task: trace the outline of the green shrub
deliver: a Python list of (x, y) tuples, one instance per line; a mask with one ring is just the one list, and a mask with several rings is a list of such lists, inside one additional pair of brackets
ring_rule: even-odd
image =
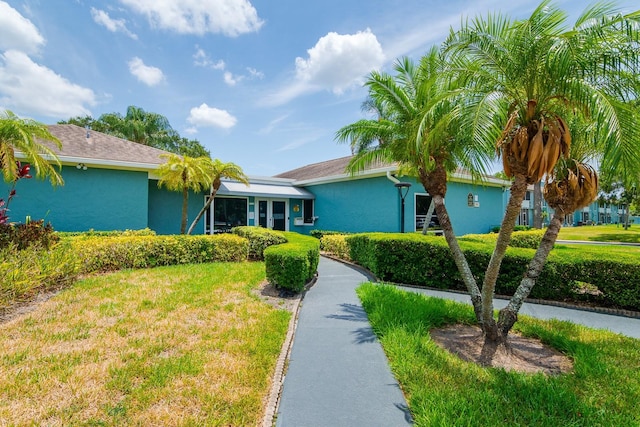
[(310, 231), (310, 235), (318, 239), (320, 239), (324, 236), (331, 235), (337, 235), (350, 234), (345, 232), (337, 231), (322, 230), (315, 229)]
[(76, 280), (79, 269), (78, 259), (68, 243), (54, 244), (50, 249), (45, 249), (39, 246), (32, 246), (19, 250), (14, 245), (0, 250), (0, 310), (18, 301), (24, 301), (34, 296), (37, 292), (67, 286)]
[(110, 237), (133, 236), (152, 236), (156, 235), (155, 231), (148, 228), (143, 229), (133, 230), (124, 230), (96, 231), (92, 229), (82, 232), (56, 232), (61, 238), (72, 237), (76, 238), (93, 237)]
[[(604, 306), (640, 310), (640, 265), (637, 261), (637, 256), (622, 257), (618, 254), (610, 255), (586, 246), (585, 248), (555, 249), (550, 255), (530, 295), (531, 298), (561, 301), (588, 301)], [(447, 289), (466, 290), (446, 243), (441, 238), (411, 234), (396, 234), (371, 233), (350, 236), (346, 238), (351, 259), (369, 270), (379, 279), (399, 283)], [(496, 287), (496, 294), (513, 295), (520, 283), (527, 267), (536, 252), (532, 249), (509, 247), (502, 263)], [(494, 245), (474, 236), (465, 236), (460, 243), (477, 283), (481, 285)], [(576, 280), (589, 284), (598, 292), (580, 294), (576, 292)]]
[(22, 250), (32, 246), (38, 246), (47, 250), (60, 239), (55, 233), (50, 223), (44, 224), (44, 220), (37, 221), (30, 221), (25, 223), (15, 224), (8, 223), (4, 224), (0, 224), (0, 248), (6, 248), (13, 245), (19, 250)]
[(509, 246), (523, 248), (536, 249), (539, 247), (546, 230), (542, 229), (538, 230), (534, 230), (522, 231), (513, 231), (510, 242)]
[(350, 261), (349, 252), (349, 247), (346, 240), (347, 235), (343, 234), (333, 234), (329, 235), (324, 235), (320, 240), (320, 249), (334, 256), (347, 261)]
[(124, 236), (107, 238), (99, 237), (89, 237), (71, 240), (74, 250), (82, 263), (82, 272), (86, 273), (102, 271), (111, 271), (129, 268), (144, 268), (165, 265), (185, 264), (190, 263), (242, 261), (246, 260), (248, 256), (248, 240), (235, 235), (225, 234), (219, 235), (201, 235), (195, 236), (181, 235), (159, 236)]
[(245, 238), (249, 240), (249, 259), (256, 260), (264, 260), (264, 251), (267, 247), (284, 243), (287, 241), (282, 233), (277, 231), (255, 226), (241, 226), (232, 228), (232, 233)]
[(267, 279), (278, 288), (282, 288), (290, 290), (294, 292), (299, 292), (303, 290), (306, 283), (312, 279), (316, 273), (319, 260), (319, 241), (313, 237), (305, 236), (292, 232), (283, 233), (288, 242), (280, 245), (271, 246), (264, 251), (264, 256)]

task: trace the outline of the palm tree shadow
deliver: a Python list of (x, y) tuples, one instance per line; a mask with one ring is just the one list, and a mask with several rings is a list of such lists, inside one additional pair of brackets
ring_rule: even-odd
[(343, 303), (341, 305), (342, 312), (325, 316), (328, 318), (353, 322), (366, 322), (368, 326), (357, 329), (351, 332), (355, 337), (355, 343), (360, 344), (371, 343), (375, 342), (377, 338), (371, 326), (368, 325), (368, 318), (366, 313), (360, 305)]

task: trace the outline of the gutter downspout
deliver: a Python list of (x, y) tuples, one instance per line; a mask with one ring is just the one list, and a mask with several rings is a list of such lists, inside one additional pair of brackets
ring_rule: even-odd
[(387, 171), (386, 173), (386, 177), (395, 184), (396, 184), (400, 182), (397, 178), (392, 175), (390, 171)]

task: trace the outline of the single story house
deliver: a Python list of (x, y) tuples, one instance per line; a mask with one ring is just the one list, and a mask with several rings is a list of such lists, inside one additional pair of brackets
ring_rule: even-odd
[[(224, 180), (210, 210), (196, 228), (198, 234), (224, 232), (237, 225), (253, 225), (308, 234), (313, 229), (359, 232), (371, 231), (398, 232), (404, 227), (405, 232), (420, 231), (425, 222), (437, 225), (437, 217), (425, 218), (431, 198), (414, 178), (398, 176), (396, 165), (378, 165), (353, 176), (345, 172), (350, 156), (311, 164), (271, 177), (250, 177), (250, 186)], [(62, 149), (57, 152), (62, 165), (61, 174), (65, 182), (64, 186), (53, 188), (49, 182), (35, 179), (21, 180), (17, 186), (17, 196), (11, 203), (9, 215), (12, 221), (22, 222), (26, 216), (51, 222), (54, 228), (61, 231), (116, 230), (150, 228), (160, 234), (174, 234), (179, 232), (182, 194), (158, 187), (157, 169), (164, 161), (160, 156), (164, 151), (73, 125), (50, 125), (48, 130), (62, 142)], [(451, 176), (445, 200), (456, 234), (485, 233), (501, 222), (507, 202), (509, 182), (489, 176), (482, 184), (473, 183), (469, 175), (461, 172)], [(209, 192), (197, 193), (190, 192), (188, 219), (194, 218), (207, 199)], [(523, 221), (531, 218), (527, 199), (523, 203)], [(5, 196), (10, 186), (2, 181), (0, 185), (0, 198)]]

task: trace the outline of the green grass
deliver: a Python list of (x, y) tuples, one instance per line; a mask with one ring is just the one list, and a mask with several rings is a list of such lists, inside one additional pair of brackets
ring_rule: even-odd
[(0, 418), (3, 425), (75, 425), (124, 426), (131, 425), (254, 426), (260, 423), (273, 371), (291, 316), (289, 312), (272, 308), (251, 294), (250, 290), (265, 280), (264, 263), (216, 263), (124, 271), (85, 279), (39, 306), (32, 312), (0, 325)]
[(640, 399), (640, 341), (603, 331), (598, 331), (566, 322), (538, 320), (522, 316), (516, 325), (516, 330), (525, 336), (538, 338), (567, 355), (574, 361), (574, 372), (552, 377), (541, 374), (521, 374), (493, 368), (482, 368), (472, 363), (463, 361), (435, 344), (428, 334), (430, 329), (454, 323), (475, 323), (471, 306), (401, 291), (389, 286), (366, 284), (358, 288), (358, 294), (389, 359), (392, 369), (404, 392), (417, 426), (640, 426), (640, 414), (637, 404)]
[(560, 231), (558, 239), (565, 240), (600, 241), (609, 242), (640, 243), (640, 226), (632, 224), (628, 230), (624, 230), (623, 225), (601, 225), (598, 226), (563, 227)]

